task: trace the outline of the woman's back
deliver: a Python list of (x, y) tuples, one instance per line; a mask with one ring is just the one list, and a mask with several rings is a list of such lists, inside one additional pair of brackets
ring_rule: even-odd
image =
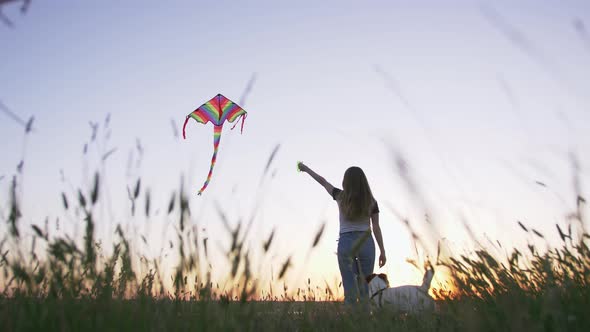
[(333, 198), (337, 203), (339, 208), (339, 216), (340, 234), (348, 232), (365, 231), (370, 229), (370, 215), (371, 214), (379, 213), (378, 203), (374, 199), (370, 209), (370, 213), (364, 215), (360, 215), (352, 217), (347, 214), (347, 209), (342, 205), (346, 204), (340, 198), (342, 194), (342, 189), (334, 188), (331, 194)]

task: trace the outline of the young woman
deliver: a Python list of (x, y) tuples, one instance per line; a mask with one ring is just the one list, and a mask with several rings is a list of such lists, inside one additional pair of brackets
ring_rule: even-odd
[[(340, 229), (337, 252), (339, 265), (345, 296), (345, 302), (350, 304), (367, 296), (368, 289), (364, 277), (373, 273), (375, 258), (375, 247), (373, 239), (370, 235), (371, 227), (380, 250), (379, 261), (379, 268), (385, 265), (386, 259), (381, 230), (379, 224), (379, 209), (376, 201), (373, 196), (365, 174), (360, 167), (351, 167), (346, 170), (342, 182), (342, 190), (335, 187), (303, 163), (299, 163), (299, 170), (307, 173), (315, 180), (322, 185), (338, 204), (339, 210)], [(356, 291), (360, 289), (361, 295)]]

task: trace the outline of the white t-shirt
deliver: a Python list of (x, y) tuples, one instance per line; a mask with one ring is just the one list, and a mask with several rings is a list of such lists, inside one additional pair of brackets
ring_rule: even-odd
[[(341, 203), (339, 196), (342, 190), (334, 187), (331, 194), (334, 200), (337, 202), (339, 209), (340, 231), (338, 232), (341, 234), (349, 232), (361, 231), (365, 231), (370, 229), (370, 216), (365, 216), (352, 220), (348, 218), (342, 210)], [(379, 213), (378, 203), (375, 200), (371, 212), (371, 214)]]

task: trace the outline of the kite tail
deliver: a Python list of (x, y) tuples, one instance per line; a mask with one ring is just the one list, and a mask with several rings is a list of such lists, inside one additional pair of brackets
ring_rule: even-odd
[[(240, 116), (241, 120), (241, 125), (240, 132), (243, 133), (243, 130), (244, 122), (247, 116), (247, 113), (245, 113)], [(233, 130), (236, 126), (238, 124), (239, 120), (231, 127), (231, 130)]]
[(214, 128), (214, 150), (211, 161), (210, 168), (207, 178), (203, 185), (201, 189), (199, 190), (198, 195), (201, 195), (208, 185), (211, 179), (216, 160), (220, 138), (222, 130), (222, 125), (215, 125)]
[(186, 134), (185, 129), (190, 118), (190, 116), (187, 116), (184, 123), (182, 131), (183, 134), (183, 138), (186, 139)]

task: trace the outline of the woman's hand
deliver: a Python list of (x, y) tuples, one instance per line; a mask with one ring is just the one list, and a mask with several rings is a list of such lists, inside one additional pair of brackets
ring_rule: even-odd
[(384, 266), (386, 262), (386, 256), (384, 252), (381, 252), (379, 258), (379, 266), (380, 268)]

